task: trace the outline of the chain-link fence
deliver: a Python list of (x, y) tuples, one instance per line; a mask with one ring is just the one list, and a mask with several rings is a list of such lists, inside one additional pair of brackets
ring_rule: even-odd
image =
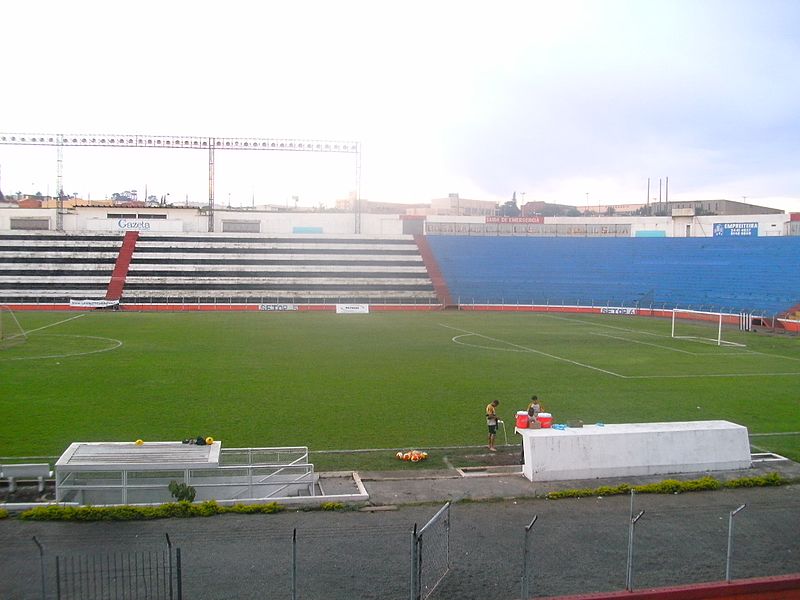
[[(288, 511), (279, 515), (176, 520), (160, 523), (35, 524), (6, 520), (0, 535), (0, 597), (22, 600), (110, 600), (188, 598), (196, 600), (330, 600), (343, 599), (418, 600), (456, 597), (506, 600), (585, 592), (635, 591), (679, 584), (740, 582), (747, 578), (796, 573), (800, 539), (800, 507), (793, 487), (768, 490), (747, 489), (710, 494), (642, 495), (540, 501), (532, 500), (447, 504), (437, 510), (428, 506), (379, 511)], [(38, 529), (35, 546), (29, 538), (15, 550), (13, 545), (22, 530)], [(160, 528), (167, 525), (176, 544), (172, 546)]]

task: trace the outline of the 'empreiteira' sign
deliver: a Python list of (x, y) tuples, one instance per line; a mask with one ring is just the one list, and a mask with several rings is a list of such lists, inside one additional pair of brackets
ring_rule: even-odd
[(758, 222), (747, 222), (745, 223), (715, 223), (713, 227), (713, 237), (719, 237), (758, 236)]

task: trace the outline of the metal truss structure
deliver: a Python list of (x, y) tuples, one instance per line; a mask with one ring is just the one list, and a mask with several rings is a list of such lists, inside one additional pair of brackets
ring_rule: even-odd
[(360, 233), (360, 202), (361, 146), (359, 142), (351, 141), (318, 140), (287, 138), (256, 138), (176, 136), (129, 134), (86, 134), (0, 133), (0, 145), (37, 146), (53, 146), (57, 148), (57, 230), (63, 230), (63, 148), (67, 146), (100, 147), (160, 148), (175, 149), (207, 150), (209, 158), (209, 187), (208, 232), (214, 232), (214, 153), (219, 150), (343, 153), (355, 155), (356, 161), (355, 233)]

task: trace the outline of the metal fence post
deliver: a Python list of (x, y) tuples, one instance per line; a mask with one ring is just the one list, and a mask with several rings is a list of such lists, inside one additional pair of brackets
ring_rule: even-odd
[(417, 565), (418, 561), (417, 552), (417, 524), (415, 523), (413, 528), (411, 540), (412, 541), (411, 548), (411, 560), (410, 583), (410, 600), (418, 600), (417, 571)]
[(182, 600), (182, 570), (181, 555), (181, 551), (180, 547), (176, 547), (176, 561), (177, 583), (177, 600)]
[(731, 565), (733, 532), (734, 524), (734, 516), (746, 507), (746, 504), (743, 504), (729, 514), (729, 525), (727, 549), (726, 564), (726, 582), (730, 583), (731, 581), (730, 569)]
[(627, 562), (626, 577), (626, 591), (632, 591), (633, 552), (634, 546), (634, 536), (635, 524), (643, 515), (646, 511), (642, 510), (635, 516), (633, 516), (635, 491), (631, 489), (630, 517)]
[(60, 558), (57, 554), (56, 559), (56, 589), (57, 599), (60, 600), (61, 596), (60, 573)]
[(173, 569), (172, 550), (172, 546), (170, 538), (167, 532), (165, 534), (168, 546), (169, 577), (169, 596), (170, 600), (174, 599), (173, 598), (173, 576), (174, 578)]
[(292, 537), (292, 571), (291, 590), (291, 594), (292, 600), (296, 600), (297, 586), (296, 587), (297, 573), (297, 550), (296, 529), (294, 527)]
[(525, 528), (523, 555), (522, 589), (522, 600), (526, 600), (530, 597), (529, 588), (528, 567), (529, 545), (529, 533), (539, 516), (535, 515), (530, 523)]
[(418, 535), (416, 543), (417, 553), (416, 552), (417, 560), (417, 568), (416, 579), (417, 587), (415, 600), (421, 600), (422, 596), (422, 563), (423, 559), (422, 557), (423, 539), (421, 535)]
[(39, 550), (40, 558), (40, 568), (41, 588), (42, 600), (46, 600), (45, 573), (45, 567), (44, 550), (42, 544), (37, 540), (36, 536), (31, 537), (37, 546)]

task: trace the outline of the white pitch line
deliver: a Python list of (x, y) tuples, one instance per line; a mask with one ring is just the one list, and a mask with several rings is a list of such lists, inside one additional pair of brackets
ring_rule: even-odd
[(106, 348), (81, 352), (76, 352), (64, 354), (44, 355), (40, 355), (27, 357), (5, 358), (0, 358), (0, 362), (9, 361), (34, 360), (45, 359), (56, 359), (83, 356), (94, 354), (102, 353), (114, 350), (122, 346), (123, 342), (119, 339), (73, 334), (43, 334), (46, 336), (65, 337), (84, 338), (111, 342), (115, 344)]
[(698, 356), (698, 353), (696, 353), (680, 349), (636, 340), (615, 336), (609, 334), (594, 332), (589, 332), (589, 334), (618, 340), (638, 344), (659, 348), (665, 350), (687, 354), (694, 356)]
[[(588, 321), (582, 319), (557, 316), (549, 313), (541, 315), (548, 318), (589, 325), (644, 335), (672, 339), (670, 335), (663, 334), (639, 330)], [(748, 348), (746, 351), (731, 353), (722, 352), (718, 353), (698, 353), (697, 356), (736, 356), (759, 355), (774, 358), (796, 361), (800, 361), (800, 357), (794, 357), (757, 351)]]
[(597, 332), (587, 332), (591, 335), (600, 336), (627, 342), (649, 346), (671, 351), (687, 354), (692, 356), (709, 357), (713, 358), (720, 357), (746, 357), (752, 354), (758, 353), (747, 350), (739, 352), (694, 352), (657, 344), (621, 337), (611, 335)]
[(792, 357), (774, 354), (772, 354), (756, 351), (749, 351), (750, 353), (768, 357), (773, 358), (778, 358), (788, 360), (796, 361), (800, 361), (800, 358), (796, 357)]
[(58, 325), (64, 323), (83, 317), (87, 314), (83, 313), (60, 321), (31, 330), (27, 330), (25, 333), (27, 334), (32, 333)]
[(750, 438), (751, 437), (774, 436), (785, 436), (800, 435), (800, 430), (795, 432), (783, 432), (761, 433), (749, 433)]
[(556, 360), (597, 371), (623, 379), (641, 380), (648, 379), (680, 379), (746, 377), (769, 376), (800, 376), (800, 372), (749, 373), (719, 374), (707, 374), (655, 375), (625, 375), (547, 353), (499, 339), (439, 323), (440, 326), (462, 332), (467, 335), (472, 335), (484, 338), (488, 340), (512, 346), (521, 350), (512, 350), (501, 348), (467, 344), (458, 340), (461, 336), (456, 336), (450, 339), (455, 343), (467, 346), (496, 351), (521, 351), (535, 353)]
[(562, 320), (575, 323), (581, 323), (589, 325), (622, 331), (630, 333), (633, 333), (671, 339), (671, 337), (665, 334), (633, 329), (588, 321), (576, 318), (560, 317), (549, 313), (544, 315), (545, 316), (552, 319)]
[[(524, 351), (533, 353), (553, 359), (607, 374), (616, 377), (623, 378), (627, 378), (626, 376), (590, 365), (544, 352), (503, 340), (495, 338), (474, 332), (454, 327), (440, 323), (440, 326), (467, 334), (472, 335), (503, 344), (506, 344), (520, 349)], [(498, 348), (491, 348), (494, 350), (502, 350)]]
[(502, 348), (485, 346), (463, 342), (458, 338), (466, 337), (470, 337), (475, 334), (464, 334), (452, 338), (452, 342), (462, 345), (470, 347), (490, 350), (497, 351), (520, 352), (527, 352), (527, 350), (518, 349), (514, 348)]
[(627, 379), (663, 379), (698, 378), (752, 377), (781, 376), (800, 376), (800, 372), (776, 372), (772, 373), (740, 373), (718, 374), (707, 374), (667, 375), (657, 375), (621, 376)]

